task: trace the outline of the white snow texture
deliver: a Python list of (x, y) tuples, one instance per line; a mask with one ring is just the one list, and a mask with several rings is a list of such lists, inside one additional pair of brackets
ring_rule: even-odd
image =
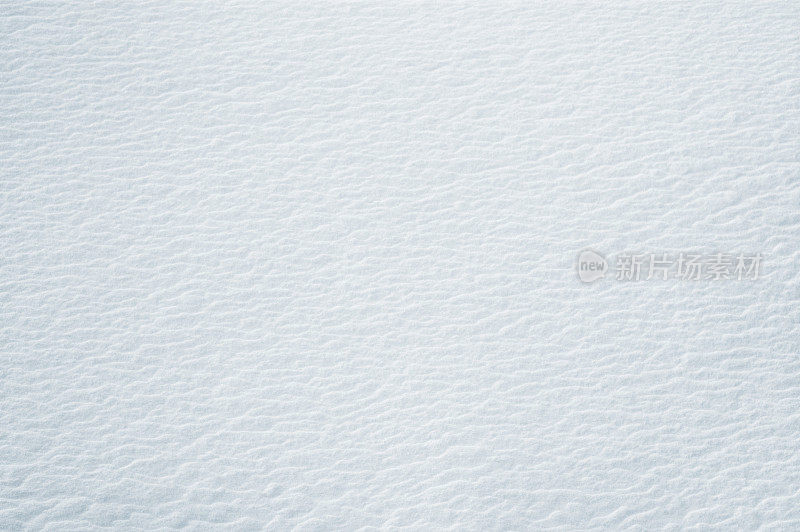
[[(0, 7), (0, 530), (162, 529), (441, 530), (800, 529), (800, 2), (412, 2), (98, 2), (4, 1)], [(619, 281), (612, 272), (592, 284), (579, 281), (574, 260), (584, 248), (603, 253), (762, 253), (760, 279)]]

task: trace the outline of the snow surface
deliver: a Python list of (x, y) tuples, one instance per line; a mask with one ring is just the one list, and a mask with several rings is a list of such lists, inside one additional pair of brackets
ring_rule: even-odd
[[(107, 2), (2, 2), (0, 9), (0, 529), (354, 529), (367, 528), (455, 529), (800, 528), (800, 2), (526, 3), (371, 2), (367, 3)], [(603, 252), (762, 252), (764, 277), (756, 281), (578, 281), (574, 260), (584, 247)]]

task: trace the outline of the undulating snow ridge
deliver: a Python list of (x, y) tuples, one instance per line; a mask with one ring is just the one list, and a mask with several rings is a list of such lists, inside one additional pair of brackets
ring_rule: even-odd
[[(339, 5), (247, 2), (2, 2), (0, 9), (0, 529), (357, 529), (364, 528), (459, 529), (800, 529), (800, 4), (791, 2), (501, 3), (368, 2)], [(754, 281), (615, 281), (612, 274), (589, 285), (577, 280), (574, 259), (585, 248), (603, 253), (760, 252), (764, 257), (762, 278)]]

